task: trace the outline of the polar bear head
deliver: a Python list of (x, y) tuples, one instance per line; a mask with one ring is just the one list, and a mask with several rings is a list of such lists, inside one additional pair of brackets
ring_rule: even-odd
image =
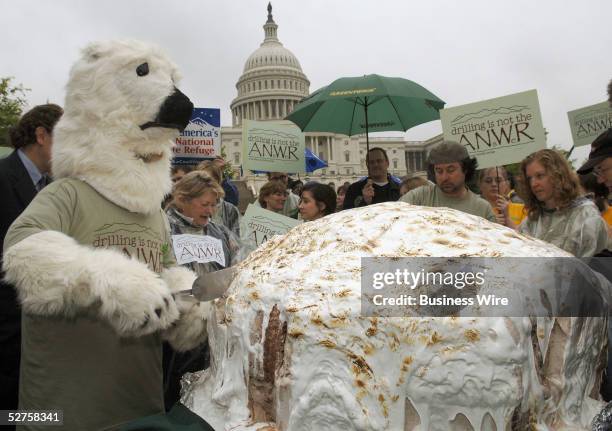
[(65, 113), (55, 129), (52, 153), (52, 169), (55, 178), (74, 177), (82, 179), (111, 201), (133, 212), (150, 213), (159, 210), (161, 201), (171, 188), (170, 163), (173, 141), (188, 123), (194, 106), (189, 99), (175, 87), (179, 79), (177, 68), (159, 48), (139, 41), (110, 41), (93, 43), (83, 49), (81, 57), (72, 68), (66, 90)]

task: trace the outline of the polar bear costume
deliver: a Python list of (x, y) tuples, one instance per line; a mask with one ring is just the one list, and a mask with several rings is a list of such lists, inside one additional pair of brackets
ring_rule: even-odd
[(171, 189), (170, 168), (172, 142), (189, 120), (194, 105), (176, 88), (177, 68), (156, 48), (134, 40), (90, 44), (72, 69), (67, 87), (64, 115), (55, 128), (52, 164), (55, 181), (44, 189), (10, 228), (5, 241), (4, 266), (7, 280), (16, 285), (23, 310), (23, 335), (20, 392), (20, 408), (30, 410), (64, 410), (64, 429), (85, 430), (113, 429), (130, 420), (164, 411), (162, 388), (162, 338), (180, 350), (190, 349), (205, 340), (205, 317), (211, 305), (205, 303), (194, 305), (174, 299), (172, 292), (190, 288), (195, 277), (192, 272), (174, 265), (166, 218), (160, 206), (163, 198)]

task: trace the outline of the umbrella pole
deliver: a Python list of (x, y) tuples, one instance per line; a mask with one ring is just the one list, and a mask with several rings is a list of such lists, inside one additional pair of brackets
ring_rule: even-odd
[[(368, 104), (367, 97), (363, 98), (365, 99), (364, 108), (365, 112), (366, 140), (366, 147), (368, 153), (369, 151), (369, 143), (368, 128), (369, 130), (368, 123)], [(366, 156), (367, 158), (367, 154), (366, 152)]]
[(368, 106), (367, 95), (364, 99), (365, 120), (366, 132), (366, 160), (367, 174), (369, 178), (370, 176), (370, 171), (368, 163), (369, 151), (369, 140), (368, 129), (369, 131), (368, 122)]

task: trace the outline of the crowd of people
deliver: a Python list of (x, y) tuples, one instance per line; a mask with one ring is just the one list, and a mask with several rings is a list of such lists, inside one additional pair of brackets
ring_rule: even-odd
[[(378, 147), (369, 149), (366, 156), (367, 176), (351, 184), (345, 183), (336, 188), (323, 183), (292, 180), (286, 172), (269, 172), (254, 205), (287, 217), (310, 222), (337, 212), (394, 200), (429, 207), (447, 207), (480, 217), (553, 244), (578, 257), (608, 255), (612, 211), (608, 198), (612, 185), (612, 129), (608, 129), (593, 142), (588, 161), (575, 172), (561, 152), (550, 149), (539, 150), (523, 160), (514, 176), (507, 167), (499, 166), (478, 170), (477, 161), (469, 155), (464, 146), (454, 142), (444, 142), (431, 150), (427, 162), (427, 176), (408, 176), (401, 179), (389, 174), (389, 159), (385, 150)], [(178, 165), (172, 168), (173, 192), (163, 204), (169, 221), (171, 235), (191, 234), (209, 236), (221, 242), (226, 260), (225, 265), (215, 262), (185, 264), (199, 275), (223, 269), (236, 263), (241, 241), (238, 188), (223, 173), (224, 159), (218, 158), (195, 166)], [(0, 189), (5, 203), (0, 215), (0, 245), (10, 225), (51, 178), (50, 148), (53, 140), (53, 128), (62, 114), (60, 106), (49, 104), (35, 107), (24, 115), (12, 131), (10, 138), (15, 151), (0, 162)], [(20, 312), (14, 289), (3, 282), (0, 288), (0, 337), (2, 356), (0, 374), (3, 408), (16, 409), (19, 377), (20, 331)], [(190, 352), (177, 353), (169, 345), (164, 348), (166, 404), (170, 407), (179, 397), (179, 379), (182, 374), (206, 367), (206, 346), (202, 345)]]

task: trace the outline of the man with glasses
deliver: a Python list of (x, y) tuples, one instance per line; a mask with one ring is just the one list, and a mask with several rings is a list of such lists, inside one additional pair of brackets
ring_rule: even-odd
[(609, 128), (595, 139), (592, 144), (590, 153), (587, 162), (577, 171), (580, 175), (587, 174), (592, 171), (597, 178), (598, 183), (604, 184), (608, 187), (608, 191), (612, 191), (612, 128)]
[[(591, 150), (587, 161), (577, 172), (581, 175), (587, 174), (591, 171), (595, 175), (598, 183), (607, 185), (608, 192), (612, 192), (612, 128), (609, 128), (594, 140), (591, 146)], [(602, 396), (607, 401), (612, 400), (612, 321), (609, 321), (609, 334), (608, 363), (601, 389)], [(610, 270), (609, 265), (605, 262), (609, 259), (595, 259), (590, 265), (599, 272), (606, 275), (610, 282)], [(598, 257), (612, 257), (612, 252), (609, 245), (606, 249), (601, 251), (594, 256)], [(609, 100), (612, 106), (612, 80), (608, 87)]]
[(428, 158), (428, 169), (430, 176), (435, 178), (435, 184), (421, 186), (405, 194), (400, 200), (415, 205), (434, 207), (447, 207), (485, 218), (495, 223), (496, 219), (490, 204), (485, 200), (479, 197), (467, 188), (466, 184), (475, 174), (477, 163), (476, 158), (470, 158), (468, 153), (464, 146), (456, 142), (444, 142), (438, 146), (432, 149)]

